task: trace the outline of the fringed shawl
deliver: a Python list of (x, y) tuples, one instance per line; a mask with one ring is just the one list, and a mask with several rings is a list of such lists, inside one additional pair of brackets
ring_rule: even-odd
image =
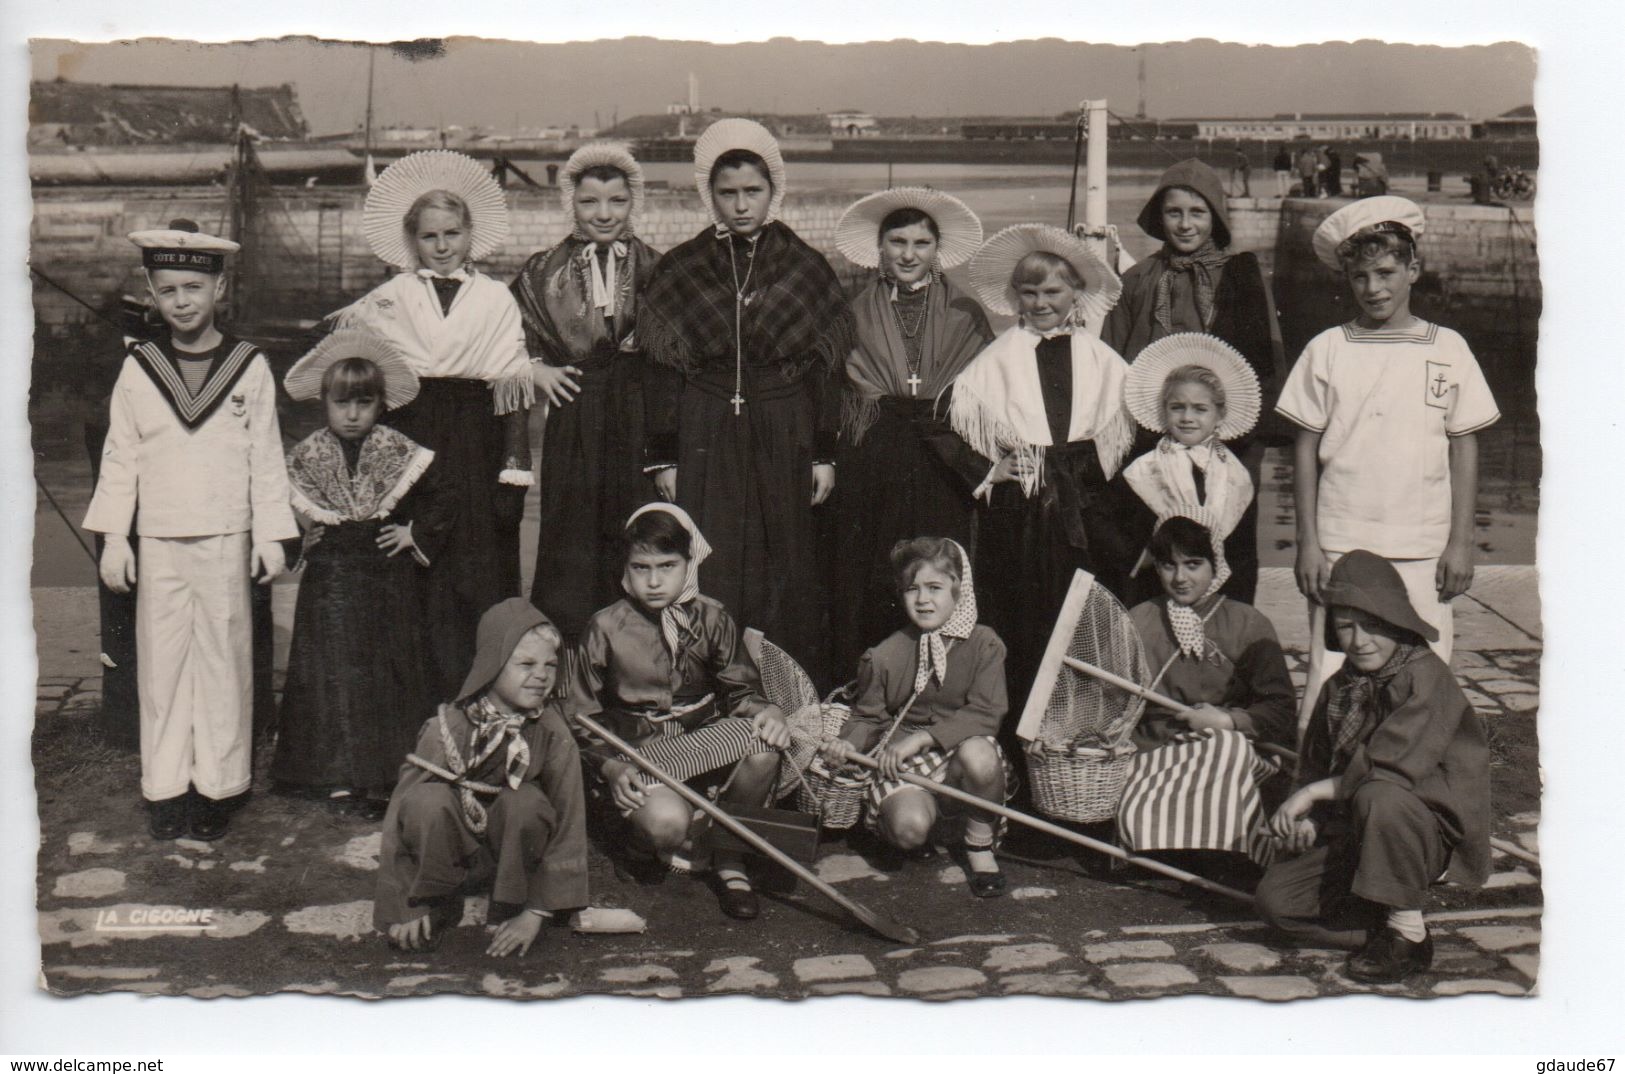
[(877, 275), (853, 296), (852, 305), (856, 328), (856, 343), (846, 360), (847, 377), (842, 399), (841, 435), (852, 444), (859, 443), (877, 415), (879, 400), (885, 396), (937, 399), (994, 335), (979, 304), (945, 279), (934, 279), (929, 286), (923, 325), (924, 338), (919, 369), (921, 384), (918, 393), (909, 391), (909, 369), (905, 343), (893, 309), (891, 282)]
[(644, 294), (637, 328), (641, 349), (654, 362), (691, 374), (707, 367), (732, 366), (735, 360), (735, 275), (745, 291), (741, 336), (743, 362), (748, 365), (778, 365), (787, 380), (797, 380), (819, 363), (833, 370), (853, 348), (853, 314), (826, 259), (781, 222), (770, 222), (750, 242), (708, 229), (662, 257)]
[(1136, 459), (1124, 469), (1124, 478), (1140, 499), (1160, 518), (1181, 513), (1181, 509), (1196, 506), (1204, 507), (1211, 513), (1220, 542), (1230, 535), (1253, 500), (1253, 482), (1245, 467), (1232, 451), (1216, 439), (1211, 441), (1203, 474), (1203, 497), (1197, 498), (1193, 471), (1193, 449), (1186, 449), (1164, 435), (1155, 449)]
[[(954, 430), (976, 451), (994, 461), (1011, 452), (1033, 464), (1021, 483), (1025, 495), (1032, 496), (1043, 483), (1042, 463), (1046, 447), (1053, 446), (1037, 366), (1038, 333), (1014, 325), (1001, 334), (956, 378), (948, 419)], [(1071, 333), (1072, 402), (1067, 442), (1093, 440), (1105, 478), (1111, 479), (1133, 443), (1135, 425), (1123, 401), (1128, 366), (1110, 347), (1082, 330)]]
[(287, 464), (293, 509), (311, 522), (322, 525), (336, 525), (349, 521), (368, 521), (386, 518), (425, 472), (434, 458), (435, 453), (388, 426), (375, 425), (361, 445), (356, 472), (352, 475), (348, 470), (338, 438), (328, 429), (321, 429), (302, 440), (288, 453)]
[(529, 258), (509, 287), (518, 305), (530, 346), (550, 365), (579, 364), (601, 355), (631, 348), (636, 324), (638, 299), (651, 278), (659, 255), (639, 239), (629, 235), (616, 244), (624, 246), (625, 254), (616, 258), (615, 339), (611, 338), (602, 310), (594, 304), (589, 258), (596, 257), (595, 243), (574, 236)]
[(464, 378), (485, 381), (491, 385), (495, 413), (501, 415), (530, 407), (534, 394), (522, 322), (517, 304), (502, 284), (470, 268), (469, 278), (459, 289), (448, 311), (443, 312), (431, 281), (410, 272), (401, 272), (338, 313), (336, 327), (367, 329), (398, 346), (420, 378)]

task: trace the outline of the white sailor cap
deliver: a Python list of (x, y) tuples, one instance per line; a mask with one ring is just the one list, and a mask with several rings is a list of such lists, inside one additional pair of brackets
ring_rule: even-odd
[(1421, 208), (1409, 199), (1390, 195), (1357, 200), (1331, 214), (1317, 227), (1312, 240), (1313, 249), (1318, 259), (1332, 269), (1340, 271), (1342, 267), (1338, 252), (1344, 242), (1364, 232), (1376, 233), (1388, 232), (1403, 236), (1414, 246), (1425, 230), (1425, 219)]
[(142, 230), (129, 233), (128, 239), (142, 250), (143, 266), (147, 269), (177, 269), (217, 274), (223, 271), (226, 255), (240, 250), (239, 243), (202, 232), (193, 220), (178, 218), (170, 221), (166, 228)]

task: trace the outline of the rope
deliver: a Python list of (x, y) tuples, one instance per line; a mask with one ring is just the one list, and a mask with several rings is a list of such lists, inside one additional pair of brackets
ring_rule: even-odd
[(55, 497), (36, 473), (35, 480), (37, 485), (58, 515), (73, 534), (75, 538), (95, 568), (99, 571), (99, 561), (94, 552), (86, 541), (78, 528), (71, 522)]
[(1074, 157), (1069, 195), (1066, 229), (1069, 233), (1073, 231), (1076, 220), (1076, 191), (1084, 144), (1088, 132), (1087, 112), (1080, 113), (1075, 125), (1074, 142)]

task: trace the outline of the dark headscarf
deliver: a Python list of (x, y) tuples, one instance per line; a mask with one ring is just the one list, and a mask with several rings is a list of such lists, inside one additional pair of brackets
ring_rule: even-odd
[[(1163, 334), (1173, 332), (1172, 285), (1175, 274), (1186, 272), (1192, 273), (1195, 303), (1204, 331), (1210, 328), (1215, 316), (1214, 296), (1220, 275), (1229, 256), (1227, 251), (1231, 238), (1228, 216), (1227, 196), (1220, 178), (1212, 168), (1196, 158), (1176, 163), (1164, 172), (1157, 187), (1140, 212), (1136, 222), (1145, 233), (1165, 243), (1157, 256), (1164, 261), (1165, 269), (1155, 283), (1153, 317)], [(1193, 189), (1207, 204), (1213, 218), (1212, 235), (1200, 248), (1188, 254), (1177, 252), (1168, 241), (1162, 222), (1163, 199), (1169, 190), (1177, 187)]]

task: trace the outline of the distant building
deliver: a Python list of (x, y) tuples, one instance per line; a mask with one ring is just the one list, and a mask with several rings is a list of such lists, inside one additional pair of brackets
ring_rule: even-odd
[(1518, 107), (1493, 118), (1484, 120), (1481, 125), (1483, 137), (1493, 139), (1527, 139), (1532, 140), (1537, 138), (1535, 110), (1533, 104)]
[(29, 144), (101, 145), (223, 143), (235, 138), (239, 121), (265, 140), (303, 140), (309, 133), (292, 85), (259, 88), (97, 84), (58, 80), (31, 83)]
[(826, 114), (831, 135), (837, 137), (851, 137), (874, 136), (879, 134), (879, 123), (875, 116), (866, 112), (845, 111)]
[(1171, 120), (1173, 124), (1194, 125), (1199, 139), (1284, 141), (1297, 140), (1466, 140), (1473, 137), (1473, 122), (1456, 113), (1374, 113), (1330, 114), (1280, 113), (1268, 118), (1211, 118), (1197, 117)]

